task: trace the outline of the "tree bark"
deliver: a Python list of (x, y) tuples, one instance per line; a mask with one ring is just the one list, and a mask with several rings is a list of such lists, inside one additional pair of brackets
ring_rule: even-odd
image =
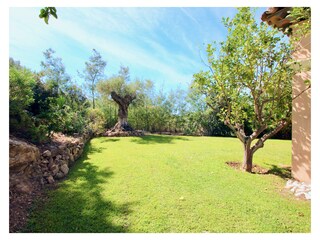
[(127, 118), (128, 120), (128, 108), (129, 106), (135, 98), (135, 96), (127, 95), (124, 97), (119, 96), (116, 92), (112, 91), (111, 94), (112, 99), (118, 104), (118, 121), (116, 125), (114, 126), (113, 130), (117, 130), (116, 129), (124, 131), (133, 131), (133, 129), (129, 124)]
[(244, 148), (244, 154), (242, 168), (244, 171), (251, 172), (252, 170), (253, 156), (253, 152), (251, 148), (251, 140), (247, 139), (246, 139), (243, 144)]
[(93, 109), (95, 109), (95, 100), (93, 96)]
[(242, 169), (248, 172), (252, 172), (253, 155), (258, 149), (263, 147), (266, 140), (270, 138), (278, 132), (290, 122), (283, 120), (282, 120), (275, 129), (270, 132), (265, 134), (251, 147), (251, 145), (252, 141), (258, 137), (267, 127), (266, 125), (262, 125), (260, 128), (252, 133), (250, 137), (246, 136), (243, 138), (244, 154)]

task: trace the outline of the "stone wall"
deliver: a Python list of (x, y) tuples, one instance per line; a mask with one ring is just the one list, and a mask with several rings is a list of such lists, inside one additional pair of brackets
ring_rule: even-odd
[(38, 148), (34, 145), (14, 138), (9, 140), (9, 166), (10, 174), (9, 176), (10, 190), (13, 191), (15, 190), (22, 193), (26, 193), (32, 191), (32, 185), (31, 180), (39, 181), (42, 178), (40, 165), (40, 152)]
[(69, 168), (74, 162), (76, 160), (80, 157), (83, 151), (84, 146), (84, 142), (78, 139), (76, 139), (69, 142), (63, 143), (57, 146), (51, 146), (47, 149), (42, 152), (40, 159), (40, 164), (41, 170), (43, 174), (44, 180), (46, 180), (49, 184), (54, 182), (56, 179), (60, 179), (66, 176), (69, 172)]
[(48, 144), (37, 146), (19, 139), (13, 138), (9, 138), (9, 152), (10, 184), (10, 189), (19, 191), (20, 192), (26, 192), (31, 191), (33, 182), (37, 182), (42, 185), (55, 183), (55, 180), (64, 178), (68, 174), (70, 166), (81, 156), (86, 142), (90, 139), (89, 135), (75, 138), (73, 137), (61, 137), (64, 135), (56, 135), (55, 141), (53, 141)]

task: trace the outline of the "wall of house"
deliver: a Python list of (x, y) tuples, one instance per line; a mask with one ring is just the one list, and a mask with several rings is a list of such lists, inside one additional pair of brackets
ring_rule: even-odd
[(294, 58), (300, 60), (302, 64), (306, 69), (301, 73), (296, 75), (293, 80), (293, 98), (296, 97), (292, 102), (292, 176), (296, 179), (307, 183), (311, 183), (311, 88), (304, 92), (308, 85), (304, 81), (309, 79), (311, 81), (311, 72), (310, 68), (311, 54), (311, 40), (310, 36), (307, 36), (298, 44), (296, 53), (293, 54)]

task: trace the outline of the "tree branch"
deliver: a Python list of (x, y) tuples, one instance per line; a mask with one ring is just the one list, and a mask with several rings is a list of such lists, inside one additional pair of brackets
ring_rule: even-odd
[(265, 141), (273, 136), (283, 128), (288, 125), (289, 121), (283, 120), (281, 120), (279, 124), (275, 129), (270, 132), (263, 135), (256, 143), (251, 149), (253, 153), (260, 148), (261, 148), (265, 145), (264, 144)]
[(123, 99), (114, 91), (112, 91), (111, 94), (112, 99), (117, 103), (120, 105), (124, 105)]
[(292, 102), (293, 101), (305, 92), (309, 89), (311, 88), (311, 83), (307, 88), (303, 90), (298, 94), (294, 97), (292, 98)]
[(250, 139), (253, 140), (257, 138), (267, 127), (267, 125), (261, 125), (263, 126), (259, 126), (261, 127), (259, 128), (250, 135)]
[(125, 95), (124, 99), (128, 105), (135, 99), (136, 99), (136, 95), (132, 95), (126, 94), (128, 95)]
[[(240, 141), (244, 143), (245, 141), (245, 137), (246, 137), (242, 128), (234, 127), (230, 122), (229, 120), (225, 120), (224, 122), (236, 135), (240, 140)], [(242, 129), (242, 132), (241, 130)]]

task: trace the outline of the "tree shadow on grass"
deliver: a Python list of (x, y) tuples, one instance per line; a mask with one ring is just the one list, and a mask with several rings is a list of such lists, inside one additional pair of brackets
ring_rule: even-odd
[(105, 137), (101, 142), (101, 143), (110, 142), (116, 142), (120, 140), (121, 139), (115, 138), (112, 137), (112, 138)]
[(107, 148), (100, 147), (96, 147), (92, 145), (90, 141), (89, 141), (84, 148), (83, 152), (81, 156), (77, 162), (78, 163), (85, 161), (87, 159), (89, 159), (88, 155), (94, 153), (100, 153)]
[(288, 179), (292, 178), (291, 173), (291, 167), (287, 166), (289, 167), (280, 167), (276, 165), (267, 164), (271, 166), (272, 167), (268, 170), (267, 174), (273, 174), (280, 177), (284, 179)]
[(43, 202), (35, 209), (31, 216), (26, 232), (43, 232), (70, 233), (74, 232), (81, 233), (124, 233), (129, 231), (130, 224), (127, 220), (128, 215), (132, 212), (130, 208), (136, 202), (117, 203), (109, 200), (107, 196), (103, 195), (104, 190), (108, 184), (108, 180), (113, 177), (114, 173), (108, 169), (101, 170), (89, 161), (89, 156), (95, 149), (89, 142), (84, 150), (83, 155), (73, 167), (67, 179), (55, 190), (50, 190), (48, 201)]
[(146, 135), (148, 136), (144, 136), (137, 138), (132, 139), (131, 142), (133, 142), (139, 144), (164, 144), (162, 143), (168, 144), (172, 144), (176, 141), (179, 140), (184, 141), (188, 141), (190, 140), (184, 137), (176, 136), (169, 135), (171, 136), (159, 135)]
[[(272, 174), (280, 177), (284, 179), (290, 179), (291, 177), (291, 168), (290, 166), (280, 167), (276, 165), (272, 164), (266, 164), (272, 167), (268, 169), (267, 169), (260, 166), (256, 164), (253, 164), (251, 174), (262, 174), (260, 175)], [(226, 164), (235, 169), (243, 171), (242, 170), (242, 163), (240, 162), (233, 162), (229, 161), (231, 162), (226, 162)]]

